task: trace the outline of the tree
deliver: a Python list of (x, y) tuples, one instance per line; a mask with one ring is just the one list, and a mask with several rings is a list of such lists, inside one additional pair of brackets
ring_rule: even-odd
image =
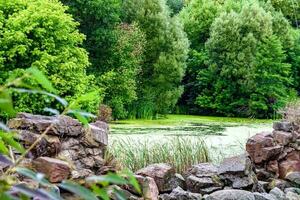
[(197, 79), (197, 75), (199, 70), (207, 68), (207, 63), (208, 57), (205, 48), (205, 43), (209, 38), (209, 30), (212, 24), (215, 19), (219, 14), (221, 9), (221, 5), (214, 0), (192, 0), (180, 13), (179, 15), (184, 27), (184, 29), (187, 34), (190, 41), (190, 48), (189, 57), (187, 61), (187, 68), (185, 76), (183, 80), (184, 88), (184, 92), (179, 102), (179, 106), (183, 112), (191, 114), (196, 114), (200, 112), (198, 107), (195, 103), (197, 97), (203, 88)]
[(104, 89), (104, 102), (113, 109), (113, 114), (115, 118), (127, 118), (127, 107), (131, 102), (137, 98), (136, 91), (136, 78), (139, 71), (142, 58), (144, 43), (144, 36), (137, 25), (132, 24), (122, 23), (120, 18), (121, 12), (121, 0), (63, 0), (64, 3), (70, 7), (69, 12), (74, 15), (75, 19), (81, 24), (79, 28), (82, 32), (86, 34), (87, 39), (84, 43), (85, 48), (88, 50), (92, 65), (88, 73), (95, 75), (97, 86)]
[(166, 2), (171, 11), (171, 15), (175, 15), (179, 13), (183, 7), (184, 5), (184, 0), (167, 0), (167, 2)]
[(221, 14), (212, 25), (210, 33), (210, 37), (206, 44), (206, 48), (209, 57), (210, 63), (208, 68), (199, 71), (198, 80), (201, 84), (203, 89), (197, 98), (197, 103), (202, 109), (225, 115), (265, 117), (270, 117), (278, 107), (284, 103), (289, 95), (289, 87), (292, 80), (290, 77), (291, 66), (285, 63), (286, 56), (283, 50), (282, 44), (280, 40), (273, 30), (272, 15), (268, 13), (257, 3), (244, 3), (240, 13), (233, 12)]
[[(26, 1), (18, 0), (12, 0), (8, 1), (0, 1), (0, 26), (2, 26), (0, 33), (0, 50), (1, 54), (0, 69), (1, 73), (0, 78), (1, 83), (17, 76), (29, 67), (36, 67), (45, 73), (58, 91), (58, 95), (69, 99), (80, 95), (90, 90), (97, 90), (92, 85), (93, 76), (86, 76), (86, 70), (89, 64), (87, 52), (81, 47), (84, 37), (77, 29), (78, 23), (74, 22), (72, 16), (65, 13), (66, 9), (59, 1), (41, 0), (30, 0)], [(54, 107), (59, 108), (52, 98), (46, 96), (40, 97), (34, 94), (14, 94), (15, 107), (20, 111), (33, 112), (40, 112), (50, 104), (56, 104)], [(98, 104), (101, 96), (97, 96), (95, 102), (88, 105), (92, 106), (87, 110), (94, 111), (94, 105)], [(28, 85), (37, 84), (29, 79), (26, 81)]]
[(165, 1), (161, 0), (125, 0), (123, 3), (123, 15), (124, 21), (129, 23), (136, 22), (144, 33), (146, 38), (145, 50), (141, 73), (139, 75), (139, 84), (140, 86), (138, 96), (139, 100), (133, 105), (132, 116), (145, 118), (146, 117), (151, 117), (158, 113), (167, 113), (173, 108), (182, 92), (182, 88), (180, 84), (185, 70), (185, 62), (188, 50), (188, 41), (181, 25), (176, 17), (172, 18), (171, 17)]

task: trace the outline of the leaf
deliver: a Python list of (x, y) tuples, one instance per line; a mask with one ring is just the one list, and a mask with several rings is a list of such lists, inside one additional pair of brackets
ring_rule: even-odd
[(73, 183), (69, 181), (64, 181), (63, 183), (59, 184), (59, 188), (60, 187), (77, 195), (86, 200), (98, 200), (98, 198), (89, 190), (77, 184)]
[(36, 181), (40, 184), (44, 186), (53, 187), (51, 183), (46, 179), (45, 179), (43, 174), (39, 173), (35, 173), (35, 172), (29, 169), (25, 168), (18, 168), (20, 167), (16, 168), (16, 171), (20, 174), (29, 178)]
[[(13, 192), (19, 192), (23, 194), (24, 194), (29, 197), (33, 197), (37, 198), (41, 200), (49, 200), (49, 196), (43, 192), (42, 192), (39, 190), (34, 190), (25, 186), (24, 184), (18, 184), (20, 185), (16, 185), (12, 187)], [(54, 199), (52, 200), (56, 200), (58, 199)]]
[(50, 108), (44, 108), (44, 111), (47, 112), (48, 112), (54, 115), (59, 115), (60, 114), (58, 110)]
[(9, 151), (4, 142), (0, 137), (0, 153), (2, 153), (6, 155), (10, 154), (9, 153)]
[(107, 195), (107, 190), (102, 188), (97, 187), (96, 185), (92, 185), (91, 188), (92, 188), (94, 193), (96, 194), (104, 200), (108, 200), (110, 199), (108, 193)]
[(98, 182), (96, 183), (107, 182), (113, 184), (117, 184), (121, 185), (128, 184), (128, 181), (124, 178), (116, 174), (110, 173), (106, 174), (108, 175), (100, 176), (92, 176), (87, 178), (86, 180), (90, 182)]
[(9, 132), (10, 130), (4, 123), (0, 122), (0, 131), (2, 129), (4, 131)]
[(41, 86), (45, 89), (50, 92), (56, 93), (57, 92), (52, 85), (52, 84), (47, 78), (44, 74), (44, 73), (39, 70), (38, 69), (34, 67), (31, 67), (27, 69), (27, 72), (29, 72)]
[(127, 200), (126, 197), (123, 192), (120, 191), (116, 189), (114, 189), (114, 193), (118, 200)]
[(7, 166), (11, 166), (13, 164), (12, 161), (5, 156), (1, 154), (0, 155), (0, 163), (3, 163), (0, 165), (4, 165), (3, 164)]
[(88, 124), (88, 121), (85, 116), (81, 115), (81, 113), (75, 110), (70, 110), (66, 113), (69, 114), (73, 114), (76, 118), (77, 119), (85, 126), (89, 125)]
[(11, 96), (8, 91), (4, 91), (0, 92), (0, 111), (4, 111), (5, 112), (11, 116), (14, 115), (15, 111), (13, 107), (12, 99)]
[(0, 136), (4, 142), (8, 145), (9, 145), (17, 150), (18, 152), (23, 153), (25, 152), (25, 150), (21, 144), (15, 140), (11, 132), (4, 132), (0, 130)]
[(42, 94), (52, 97), (62, 104), (62, 105), (66, 107), (68, 105), (67, 101), (60, 97), (54, 94), (49, 93), (47, 92), (36, 90), (30, 90), (22, 88), (13, 88), (12, 90), (22, 93), (40, 94)]
[(133, 174), (128, 172), (128, 174), (127, 172), (129, 184), (133, 186), (136, 191), (140, 194), (141, 194), (141, 189), (139, 184), (137, 180), (134, 176)]

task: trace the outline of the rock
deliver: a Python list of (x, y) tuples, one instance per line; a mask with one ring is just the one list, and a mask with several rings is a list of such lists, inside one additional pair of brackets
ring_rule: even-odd
[(193, 165), (190, 169), (187, 170), (186, 175), (186, 176), (190, 175), (194, 175), (198, 177), (208, 177), (212, 176), (217, 175), (218, 169), (216, 166), (211, 163), (201, 163), (197, 165)]
[(77, 170), (73, 170), (71, 173), (71, 178), (74, 179), (83, 179), (90, 176), (94, 175), (94, 172), (90, 171), (92, 170), (86, 169), (81, 169)]
[(300, 200), (300, 195), (297, 194), (290, 191), (286, 193), (286, 199), (289, 200)]
[(174, 189), (173, 190), (170, 194), (164, 194), (160, 195), (159, 199), (162, 200), (200, 200), (202, 199), (202, 195), (201, 194), (193, 193), (186, 191), (179, 187), (178, 187)]
[(195, 193), (206, 194), (222, 189), (223, 185), (223, 184), (219, 178), (217, 176), (213, 177), (197, 177), (193, 175), (189, 175), (191, 176), (187, 177), (187, 189), (190, 191)]
[(204, 200), (255, 200), (255, 199), (254, 195), (250, 192), (242, 190), (222, 190), (215, 192), (207, 196), (208, 197)]
[(286, 188), (291, 187), (290, 183), (284, 180), (280, 179), (276, 179), (272, 180), (269, 184), (268, 189), (271, 190), (277, 187), (278, 188), (282, 190), (284, 190)]
[(256, 175), (258, 180), (268, 181), (269, 180), (272, 178), (274, 178), (274, 177), (273, 173), (272, 173), (268, 171), (264, 168), (257, 168), (255, 169), (255, 173)]
[(273, 131), (274, 140), (279, 144), (284, 146), (290, 143), (291, 141), (292, 143), (293, 137), (292, 133), (288, 132), (278, 131)]
[(269, 161), (267, 165), (267, 170), (270, 172), (274, 173), (276, 176), (277, 177), (279, 176), (279, 172), (278, 161), (276, 160), (272, 160), (274, 161)]
[(279, 163), (279, 177), (283, 179), (285, 179), (288, 174), (294, 172), (300, 172), (300, 160), (288, 160), (290, 159), (283, 161)]
[(70, 168), (68, 164), (68, 163), (65, 162), (57, 159), (46, 157), (39, 157), (33, 161), (33, 166), (35, 170), (41, 173), (45, 174), (45, 175), (48, 179), (50, 182), (55, 183), (61, 182), (63, 180), (68, 178), (70, 174)]
[(276, 200), (284, 200), (285, 199), (285, 195), (283, 191), (276, 187), (272, 189), (269, 193), (271, 195), (274, 197), (275, 197)]
[(296, 184), (300, 185), (300, 171), (298, 172), (292, 172), (287, 174), (285, 178), (285, 179), (290, 181)]
[(236, 175), (226, 174), (221, 176), (221, 179), (231, 183), (231, 187), (234, 189), (244, 189), (252, 187), (255, 182), (253, 177), (251, 176), (246, 176), (240, 177)]
[(145, 200), (157, 200), (159, 195), (159, 191), (157, 186), (153, 178), (149, 177), (145, 177), (137, 175), (135, 177), (137, 180), (141, 188), (142, 192), (142, 194)]
[(97, 121), (97, 122), (90, 124), (88, 128), (86, 129), (85, 130), (83, 141), (83, 142), (89, 146), (100, 147), (100, 146), (104, 147), (108, 145), (108, 135), (109, 131), (108, 124), (104, 122), (100, 121)]
[(256, 163), (260, 163), (266, 160), (268, 156), (264, 155), (266, 154), (266, 150), (263, 151), (264, 148), (270, 147), (274, 147), (275, 144), (271, 133), (266, 132), (262, 132), (262, 133), (257, 134), (250, 138), (248, 140), (246, 144), (246, 150), (249, 154), (252, 160)]
[(269, 147), (262, 148), (262, 153), (261, 157), (263, 161), (266, 161), (276, 159), (278, 155), (282, 152), (283, 148), (283, 147), (279, 145), (275, 145), (277, 146)]
[(296, 194), (300, 195), (300, 188), (292, 187), (288, 187), (290, 188), (286, 188), (284, 191), (285, 193), (290, 192), (296, 193)]
[(115, 200), (119, 200), (120, 198), (116, 195), (115, 191), (117, 190), (118, 191), (123, 195), (126, 200), (143, 200), (143, 198), (141, 198), (137, 196), (136, 196), (128, 191), (116, 185), (113, 185), (108, 188), (108, 192), (110, 199)]
[(250, 173), (251, 169), (251, 160), (245, 155), (241, 155), (237, 156), (228, 158), (225, 158), (218, 168), (218, 173), (219, 175), (228, 174), (243, 174), (247, 175)]
[(173, 191), (171, 190), (175, 188), (179, 185), (172, 185), (171, 179), (175, 176), (175, 169), (169, 165), (167, 164), (162, 163), (158, 164), (153, 164), (146, 167), (137, 171), (136, 173), (137, 175), (146, 176), (150, 177), (154, 179), (157, 185), (160, 192), (164, 192)]
[(43, 133), (52, 123), (52, 127), (53, 128), (49, 129), (48, 134), (53, 135), (57, 135), (61, 137), (68, 136), (77, 136), (82, 134), (83, 133), (82, 126), (80, 122), (68, 116), (50, 116), (34, 115), (26, 113), (19, 113), (16, 118), (9, 120), (8, 124), (9, 128), (13, 129), (26, 130), (31, 131), (35, 133), (39, 134)]
[(71, 138), (73, 137), (69, 138), (63, 140), (61, 145), (61, 149), (62, 151), (65, 150), (78, 150), (80, 147), (80, 140), (76, 138)]
[(255, 198), (255, 200), (276, 200), (272, 195), (265, 193), (260, 193), (257, 192), (253, 193), (253, 194)]
[(277, 131), (291, 132), (293, 129), (293, 127), (291, 123), (286, 121), (283, 121), (279, 122), (274, 122), (273, 125), (273, 129)]

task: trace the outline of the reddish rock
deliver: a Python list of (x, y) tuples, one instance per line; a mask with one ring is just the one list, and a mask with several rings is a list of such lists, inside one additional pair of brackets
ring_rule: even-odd
[(272, 137), (272, 134), (267, 132), (264, 132), (257, 134), (247, 140), (246, 149), (250, 156), (252, 160), (256, 163), (260, 163), (268, 159), (272, 154), (273, 153), (269, 152), (274, 150), (272, 148), (275, 146), (274, 141)]
[(145, 200), (158, 200), (159, 192), (158, 188), (153, 178), (149, 177), (145, 177), (137, 175), (135, 177), (137, 180), (141, 188), (142, 192), (142, 194)]
[(267, 169), (269, 172), (273, 172), (277, 177), (279, 174), (278, 161), (276, 160), (272, 160), (274, 161), (270, 161), (267, 165)]
[(293, 138), (293, 134), (289, 132), (277, 131), (273, 131), (274, 140), (279, 144), (284, 146), (290, 143), (291, 141), (292, 143)]
[(49, 181), (53, 183), (61, 182), (63, 180), (68, 178), (70, 174), (70, 168), (67, 162), (62, 161), (57, 159), (46, 157), (39, 157), (33, 161), (33, 166), (35, 170), (41, 173), (45, 174)]
[(172, 182), (172, 178), (174, 178), (175, 174), (175, 169), (169, 165), (167, 164), (161, 163), (159, 164), (153, 164), (146, 167), (137, 171), (136, 174), (139, 175), (147, 177), (150, 177), (154, 179), (157, 185), (160, 192), (165, 192), (170, 191), (178, 186), (170, 184)]
[(300, 172), (300, 160), (285, 160), (287, 161), (283, 161), (279, 163), (279, 177), (283, 179), (285, 179), (288, 173), (296, 172)]

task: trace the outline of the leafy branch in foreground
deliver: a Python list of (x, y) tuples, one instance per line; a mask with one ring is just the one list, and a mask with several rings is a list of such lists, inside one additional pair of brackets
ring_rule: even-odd
[[(121, 172), (117, 174), (110, 173), (103, 176), (95, 176), (87, 178), (85, 181), (88, 187), (84, 187), (77, 183), (66, 180), (56, 186), (45, 179), (43, 174), (33, 172), (30, 169), (18, 167), (32, 149), (44, 138), (54, 125), (52, 122), (45, 130), (33, 143), (26, 151), (16, 139), (16, 134), (12, 131), (2, 122), (0, 122), (0, 161), (10, 167), (0, 176), (0, 199), (19, 199), (18, 197), (24, 200), (24, 195), (27, 197), (33, 197), (41, 199), (59, 200), (63, 198), (60, 195), (60, 189), (63, 189), (72, 193), (84, 199), (98, 199), (98, 197), (105, 200), (108, 200), (110, 191), (120, 199), (126, 199), (122, 193), (114, 188), (111, 188), (110, 184), (121, 185), (132, 185), (137, 192), (141, 192), (139, 186), (132, 173), (126, 172)], [(86, 126), (88, 126), (88, 118), (96, 117), (89, 113), (79, 110), (81, 102), (96, 97), (93, 92), (81, 96), (69, 104), (68, 102), (51, 92), (57, 92), (42, 72), (35, 68), (29, 68), (22, 76), (0, 87), (0, 111), (5, 112), (12, 116), (15, 114), (12, 101), (11, 92), (24, 92), (51, 96), (65, 107), (61, 113), (57, 110), (50, 108), (45, 108), (45, 110), (59, 117), (63, 115), (70, 114), (76, 117), (80, 122)], [(23, 184), (17, 184), (17, 182), (12, 179), (12, 174), (17, 173), (38, 183), (39, 187), (36, 189), (32, 189)], [(40, 87), (36, 88), (30, 87), (25, 84), (22, 80), (29, 78), (37, 82)], [(16, 156), (15, 152), (21, 154)]]

